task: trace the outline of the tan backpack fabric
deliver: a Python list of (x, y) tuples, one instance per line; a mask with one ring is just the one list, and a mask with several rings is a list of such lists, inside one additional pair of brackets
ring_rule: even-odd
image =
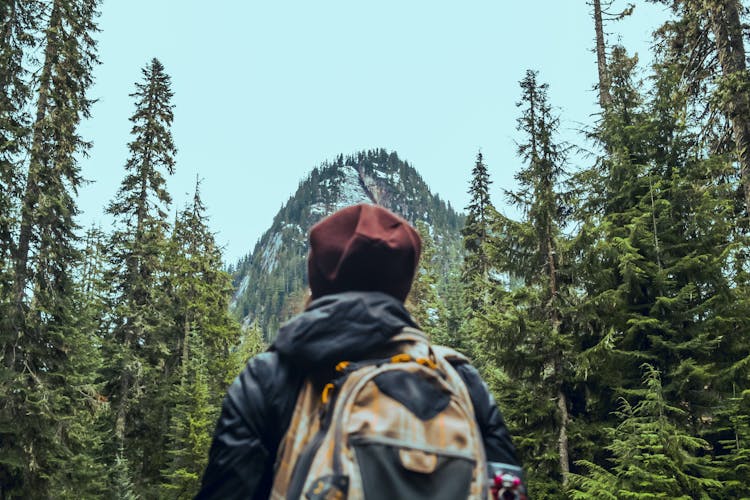
[(485, 499), (487, 476), (483, 442), (476, 422), (470, 397), (463, 381), (448, 360), (466, 359), (451, 349), (430, 345), (423, 332), (406, 327), (371, 361), (350, 364), (345, 359), (335, 368), (339, 375), (320, 392), (311, 381), (305, 382), (298, 398), (289, 428), (278, 453), (271, 499), (350, 500)]

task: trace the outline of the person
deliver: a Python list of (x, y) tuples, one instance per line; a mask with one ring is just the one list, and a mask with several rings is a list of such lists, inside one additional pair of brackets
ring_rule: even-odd
[[(304, 311), (283, 325), (269, 349), (249, 360), (245, 368), (228, 389), (209, 453), (209, 460), (197, 499), (268, 498), (274, 481), (274, 463), (292, 416), (298, 394), (305, 380), (316, 380), (322, 385), (340, 360), (366, 360), (405, 327), (417, 327), (404, 305), (418, 265), (421, 243), (418, 233), (405, 220), (380, 206), (362, 204), (340, 209), (311, 228), (308, 273), (311, 299)], [(520, 466), (508, 430), (491, 394), (478, 372), (471, 364), (464, 362), (454, 366), (468, 389), (488, 462)]]

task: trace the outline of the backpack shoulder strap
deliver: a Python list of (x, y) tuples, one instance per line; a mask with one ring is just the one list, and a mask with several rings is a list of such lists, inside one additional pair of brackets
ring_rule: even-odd
[(299, 392), (290, 424), (280, 444), (276, 457), (276, 462), (274, 466), (274, 483), (271, 498), (286, 498), (286, 488), (289, 483), (297, 457), (299, 456), (311, 437), (318, 431), (320, 421), (316, 418), (320, 404), (320, 397), (311, 381), (306, 379)]
[(391, 342), (402, 342), (409, 341), (423, 343), (429, 343), (428, 337), (426, 333), (414, 327), (406, 326), (390, 339)]
[(392, 338), (392, 342), (404, 344), (404, 352), (411, 354), (415, 352), (422, 356), (426, 356), (434, 360), (450, 384), (461, 396), (466, 405), (466, 410), (474, 417), (473, 406), (469, 392), (463, 379), (454, 366), (470, 363), (469, 358), (455, 350), (445, 346), (433, 345), (429, 340), (427, 334), (416, 328), (410, 327), (405, 327), (396, 335)]
[(428, 345), (435, 355), (447, 361), (453, 365), (465, 364), (466, 363), (470, 364), (471, 360), (463, 354), (447, 346), (435, 345), (430, 342), (426, 333), (414, 327), (405, 327), (396, 335), (391, 340), (394, 342), (411, 342), (424, 344)]
[(470, 359), (466, 356), (455, 350), (449, 347), (437, 345), (433, 345), (432, 348), (435, 353), (453, 365), (465, 364), (469, 364), (471, 363)]

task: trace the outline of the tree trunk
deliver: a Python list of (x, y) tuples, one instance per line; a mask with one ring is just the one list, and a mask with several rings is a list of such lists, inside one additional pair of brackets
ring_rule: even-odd
[(606, 47), (604, 37), (601, 4), (601, 0), (593, 0), (594, 12), (595, 33), (596, 37), (596, 48), (599, 84), (599, 100), (600, 106), (604, 111), (611, 101), (609, 90), (610, 85), (606, 57)]
[(559, 457), (563, 484), (563, 488), (567, 487), (569, 472), (569, 460), (568, 441), (567, 428), (569, 416), (567, 409), (567, 399), (561, 388), (558, 392), (557, 402), (560, 415), (560, 427), (558, 439)]
[(52, 76), (52, 65), (57, 56), (55, 44), (53, 38), (59, 29), (60, 19), (59, 4), (55, 2), (51, 13), (48, 27), (46, 31), (46, 44), (44, 61), (40, 77), (35, 121), (33, 127), (32, 143), (29, 166), (21, 209), (21, 219), (19, 227), (18, 245), (16, 247), (15, 261), (14, 294), (18, 314), (22, 314), (25, 295), (25, 290), (29, 280), (28, 263), (34, 220), (34, 213), (40, 196), (39, 182), (43, 175), (47, 160), (43, 151), (44, 129), (44, 123), (48, 110), (48, 102), (50, 97)]
[(182, 347), (181, 380), (181, 385), (185, 386), (187, 379), (188, 373), (189, 351), (189, 344), (190, 322), (188, 318), (188, 313), (186, 310), (186, 314), (183, 327), (183, 343)]
[(739, 14), (740, 6), (738, 0), (715, 0), (706, 3), (714, 37), (719, 60), (724, 80), (730, 82), (728, 90), (729, 94), (725, 99), (725, 112), (731, 123), (737, 152), (740, 171), (740, 178), (743, 186), (746, 210), (750, 215), (750, 93), (747, 89), (748, 76), (746, 68), (746, 57), (743, 39), (742, 25)]
[[(567, 432), (567, 428), (569, 417), (567, 409), (567, 399), (562, 389), (562, 381), (564, 376), (561, 359), (564, 353), (560, 352), (559, 358), (555, 363), (556, 383), (558, 384), (557, 399), (560, 422), (560, 426), (558, 440), (558, 448), (561, 474), (563, 479), (563, 488), (567, 486), (569, 471), (569, 450)], [(548, 235), (547, 247), (550, 273), (550, 281), (549, 283), (551, 295), (549, 304), (551, 309), (552, 335), (556, 338), (559, 334), (561, 322), (560, 315), (556, 305), (557, 286), (556, 277), (555, 251), (552, 238)]]
[[(142, 166), (141, 171), (139, 199), (136, 209), (136, 226), (134, 240), (134, 247), (130, 250), (136, 255), (126, 259), (128, 278), (132, 284), (138, 284), (131, 292), (131, 296), (127, 298), (135, 310), (135, 315), (141, 315), (140, 307), (145, 304), (147, 291), (143, 290), (142, 277), (143, 256), (142, 241), (144, 237), (144, 226), (147, 215), (148, 173), (146, 168)], [(120, 404), (117, 413), (115, 432), (121, 446), (123, 446), (125, 432), (129, 394), (131, 389), (130, 374), (124, 369), (121, 375), (120, 386), (118, 392)], [(143, 336), (143, 332), (129, 326), (140, 323), (136, 317), (126, 318), (126, 325), (124, 343), (124, 349), (128, 355), (132, 354), (131, 349)], [(150, 161), (150, 152), (147, 152), (144, 161), (147, 165)]]
[[(16, 167), (0, 157), (0, 169), (0, 181), (3, 192), (0, 196), (2, 203), (0, 210), (7, 208), (11, 211), (12, 198), (17, 195), (16, 189), (13, 185), (15, 174), (11, 171)], [(16, 252), (14, 244), (11, 237), (12, 233), (12, 222), (9, 221), (11, 214), (2, 213), (0, 218), (4, 219), (0, 228), (0, 238), (7, 239), (0, 244), (0, 269), (5, 270), (6, 264), (10, 269), (13, 260), (5, 261), (9, 252), (11, 260)], [(2, 35), (2, 43), (6, 50), (10, 51), (13, 37), (13, 25), (16, 21), (17, 11), (17, 2), (13, 1), (5, 8), (9, 10), (3, 13), (5, 26)], [(1, 345), (0, 355), (6, 368), (12, 368), (15, 363), (18, 334), (11, 332), (8, 342)], [(0, 75), (3, 97), (13, 94), (12, 83), (12, 75)], [(5, 289), (6, 284), (9, 288), (13, 285), (11, 275), (6, 282), (2, 283), (3, 288), (0, 293), (12, 292), (12, 289)], [(2, 104), (11, 107), (9, 100), (4, 99)], [(3, 491), (0, 487), (0, 498), (5, 498)], [(18, 331), (18, 326), (13, 330)], [(13, 57), (8, 54), (8, 58)]]
[[(567, 429), (569, 418), (567, 407), (567, 399), (562, 387), (564, 377), (562, 363), (563, 354), (561, 350), (555, 363), (555, 370), (557, 387), (557, 400), (560, 423), (558, 438), (558, 448), (560, 468), (563, 484), (563, 489), (567, 487), (569, 472), (569, 447)], [(546, 246), (549, 269), (549, 276), (550, 298), (549, 304), (552, 327), (552, 336), (557, 337), (560, 333), (561, 318), (557, 305), (557, 296), (558, 292), (557, 281), (556, 251), (551, 226), (552, 214), (550, 214), (547, 230)]]
[[(115, 436), (120, 447), (124, 449), (124, 440), (126, 423), (127, 403), (127, 395), (129, 391), (129, 385), (128, 374), (124, 369), (121, 375), (119, 391), (120, 400), (116, 415), (115, 426)], [(128, 345), (126, 344), (125, 348), (127, 349)]]

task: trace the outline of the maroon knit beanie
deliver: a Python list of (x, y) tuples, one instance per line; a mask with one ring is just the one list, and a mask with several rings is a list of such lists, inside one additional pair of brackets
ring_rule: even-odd
[(308, 276), (313, 299), (330, 294), (348, 291), (380, 291), (391, 295), (403, 301), (408, 294), (417, 268), (421, 249), (421, 241), (417, 232), (408, 222), (380, 206), (361, 204), (339, 210), (316, 224), (310, 231), (310, 252), (308, 258)]

